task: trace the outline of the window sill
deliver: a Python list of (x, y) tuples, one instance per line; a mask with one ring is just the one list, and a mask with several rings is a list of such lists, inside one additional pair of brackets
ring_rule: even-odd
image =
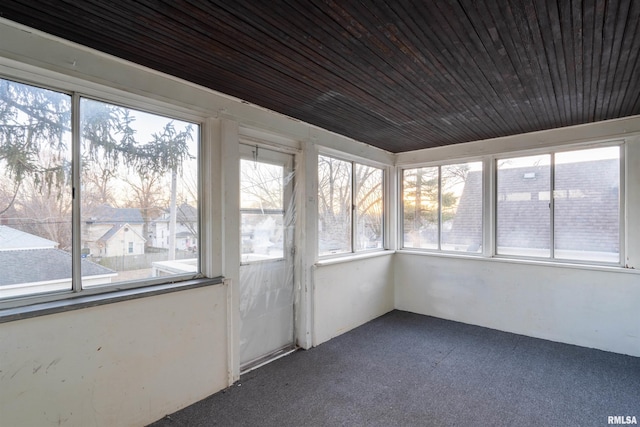
[(4, 323), (19, 320), (82, 309), (131, 300), (198, 288), (203, 287), (217, 285), (224, 283), (224, 277), (220, 277), (188, 280), (181, 282), (147, 286), (143, 287), (124, 290), (119, 290), (90, 295), (73, 297), (49, 302), (37, 303), (18, 307), (2, 309), (0, 311), (0, 323)]
[(315, 266), (318, 267), (349, 262), (365, 259), (373, 258), (381, 256), (389, 256), (397, 252), (394, 250), (378, 250), (372, 251), (358, 253), (354, 253), (346, 254), (329, 258), (323, 258), (319, 260), (315, 263)]
[(402, 249), (395, 251), (399, 254), (404, 254), (422, 256), (430, 256), (446, 258), (462, 259), (486, 262), (491, 262), (508, 263), (526, 265), (533, 265), (556, 268), (585, 270), (611, 272), (616, 273), (640, 274), (640, 269), (626, 268), (620, 266), (573, 263), (566, 261), (551, 261), (531, 259), (524, 259), (510, 258), (498, 256), (488, 257), (480, 254), (476, 255), (471, 255), (450, 253)]

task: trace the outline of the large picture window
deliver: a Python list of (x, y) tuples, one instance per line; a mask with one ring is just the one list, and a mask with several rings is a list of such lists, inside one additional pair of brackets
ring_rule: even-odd
[(497, 162), (497, 254), (612, 263), (620, 263), (620, 146), (579, 150), (534, 156), (502, 159)]
[(482, 162), (476, 162), (456, 164), (403, 170), (403, 247), (411, 248), (478, 253), (482, 248), (482, 218), (483, 214), (482, 177)]
[(320, 256), (383, 248), (383, 215), (384, 199), (383, 181), (384, 173), (383, 169), (354, 162), (346, 161), (327, 156), (319, 156), (318, 171), (318, 208), (319, 224), (318, 243)]
[[(0, 284), (0, 300), (70, 290), (80, 292), (84, 289), (160, 282), (165, 275), (172, 279), (194, 277), (199, 271), (198, 157), (199, 125), (87, 98), (0, 79), (0, 265), (4, 266)], [(72, 216), (80, 218), (78, 231), (72, 228)], [(78, 118), (79, 128), (72, 124), (74, 115)], [(73, 196), (79, 197), (80, 203), (73, 204)], [(79, 172), (79, 179), (74, 177), (74, 170)], [(73, 140), (79, 144), (74, 151)]]

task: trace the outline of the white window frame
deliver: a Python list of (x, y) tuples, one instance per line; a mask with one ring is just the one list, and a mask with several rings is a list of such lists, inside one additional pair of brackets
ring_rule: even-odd
[[(37, 316), (43, 303), (43, 312), (50, 312), (52, 308), (45, 304), (60, 302), (72, 305), (95, 305), (95, 302), (87, 302), (85, 297), (97, 297), (101, 304), (118, 300), (136, 298), (145, 293), (151, 294), (164, 293), (185, 286), (203, 286), (208, 283), (221, 282), (220, 276), (213, 277), (210, 272), (205, 271), (210, 264), (205, 263), (205, 252), (210, 243), (210, 237), (203, 233), (203, 220), (212, 214), (204, 209), (203, 195), (207, 193), (204, 164), (213, 164), (212, 160), (213, 150), (203, 150), (204, 141), (210, 134), (208, 117), (194, 110), (155, 99), (65, 75), (31, 67), (11, 67), (0, 63), (0, 78), (69, 95), (71, 99), (72, 186), (74, 193), (72, 201), (72, 289), (41, 294), (22, 296), (0, 300), (0, 311), (8, 311), (8, 316), (22, 316), (22, 312), (34, 312)], [(80, 145), (80, 98), (90, 99), (190, 123), (198, 126), (198, 211), (199, 215), (198, 230), (200, 238), (198, 260), (198, 273), (192, 274), (169, 276), (130, 282), (121, 282), (82, 289), (81, 283), (81, 271), (80, 267), (82, 246), (80, 208), (81, 198), (78, 189), (80, 189)], [(38, 306), (38, 309), (20, 310), (30, 306)], [(127, 296), (121, 295), (121, 291), (131, 291)], [(59, 310), (69, 310), (69, 306)], [(0, 322), (4, 313), (0, 312)]]
[[(491, 217), (492, 248), (491, 256), (496, 258), (548, 262), (556, 264), (573, 264), (589, 266), (608, 266), (623, 267), (626, 258), (625, 251), (625, 198), (625, 163), (626, 142), (622, 140), (612, 140), (594, 144), (578, 144), (553, 147), (537, 150), (520, 151), (493, 157), (491, 161), (492, 165), (492, 212)], [(561, 153), (602, 148), (619, 147), (619, 213), (618, 218), (619, 258), (618, 262), (594, 261), (555, 257), (555, 198), (550, 197), (550, 257), (541, 257), (498, 254), (497, 203), (498, 170), (497, 165), (499, 161), (515, 158), (539, 155), (550, 155), (550, 184), (549, 188), (551, 196), (553, 196), (555, 188), (555, 156)]]
[[(389, 203), (389, 166), (370, 161), (354, 156), (350, 156), (344, 153), (326, 149), (319, 151), (317, 163), (319, 164), (319, 157), (327, 157), (346, 162), (351, 164), (351, 207), (350, 211), (351, 221), (351, 241), (350, 250), (344, 252), (324, 254), (320, 254), (319, 247), (319, 238), (317, 238), (316, 246), (318, 251), (318, 259), (323, 260), (335, 258), (341, 258), (352, 257), (355, 255), (362, 255), (379, 253), (388, 250), (388, 243), (389, 239), (388, 235)], [(382, 219), (382, 247), (370, 249), (356, 250), (356, 237), (357, 233), (356, 220), (356, 193), (355, 170), (356, 164), (376, 168), (382, 170), (382, 181), (381, 183), (383, 200), (382, 201), (383, 210)], [(317, 173), (315, 179), (319, 179)]]
[[(479, 258), (514, 261), (540, 264), (565, 265), (582, 267), (609, 268), (624, 267), (626, 256), (626, 225), (625, 221), (626, 209), (626, 142), (621, 138), (551, 146), (542, 148), (522, 150), (515, 150), (511, 152), (486, 155), (481, 157), (453, 158), (435, 162), (408, 163), (400, 165), (397, 169), (398, 191), (398, 220), (397, 227), (399, 251), (465, 258)], [(611, 147), (618, 146), (620, 150), (619, 213), (619, 262), (615, 263), (577, 260), (564, 258), (533, 257), (497, 254), (497, 164), (500, 160), (546, 154), (551, 155), (553, 164), (554, 155), (565, 152)], [(482, 240), (484, 249), (479, 254), (423, 248), (412, 248), (404, 247), (404, 182), (403, 178), (404, 170), (425, 167), (443, 167), (449, 165), (474, 162), (483, 162), (482, 200), (483, 208)], [(555, 246), (555, 242), (551, 239), (551, 246)], [(550, 225), (553, 230), (553, 218)]]
[[(488, 211), (486, 201), (490, 198), (486, 191), (487, 175), (487, 163), (484, 159), (474, 158), (466, 158), (464, 159), (451, 159), (447, 162), (427, 163), (404, 165), (399, 169), (398, 178), (399, 183), (398, 204), (399, 213), (398, 232), (400, 250), (433, 253), (449, 254), (462, 256), (477, 257), (486, 256), (487, 246), (485, 237), (487, 233), (486, 227)], [(482, 181), (481, 185), (482, 191), (481, 199), (482, 221), (481, 227), (482, 231), (481, 242), (482, 240), (482, 253), (477, 253), (460, 251), (442, 250), (442, 167), (469, 163), (482, 163)], [(438, 172), (438, 201), (437, 248), (424, 248), (404, 247), (404, 172), (407, 170), (417, 169), (420, 168), (437, 168)]]

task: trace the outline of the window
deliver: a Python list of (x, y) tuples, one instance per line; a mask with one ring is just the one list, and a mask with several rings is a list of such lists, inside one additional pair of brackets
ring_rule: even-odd
[(446, 251), (481, 252), (482, 246), (482, 201), (482, 162), (476, 162), (456, 164), (403, 170), (402, 182), (403, 186), (403, 247)]
[(505, 255), (523, 255), (548, 257), (550, 253), (550, 202), (549, 195), (551, 179), (550, 170), (551, 155), (538, 155), (497, 161), (497, 253)]
[(616, 146), (498, 160), (497, 165), (497, 254), (612, 263), (619, 263), (620, 256), (620, 147)]
[(318, 216), (319, 224), (318, 243), (320, 256), (383, 248), (383, 215), (384, 199), (383, 181), (384, 173), (383, 169), (320, 155), (318, 166)]
[[(0, 284), (0, 300), (68, 290), (81, 291), (86, 288), (111, 285), (156, 283), (159, 276), (193, 277), (199, 272), (197, 247), (199, 222), (198, 207), (198, 157), (199, 125), (83, 97), (0, 79), (0, 265), (4, 266)], [(155, 237), (164, 225), (169, 232), (168, 241)], [(80, 217), (80, 230), (72, 230), (72, 216)], [(71, 118), (76, 115), (80, 118), (77, 136)], [(78, 271), (81, 278), (77, 283), (72, 280), (73, 271)], [(81, 248), (77, 260), (73, 255), (76, 244)], [(73, 194), (80, 199), (79, 206), (74, 207)], [(79, 142), (74, 159), (73, 141)]]
[(240, 184), (241, 262), (245, 263), (268, 260), (283, 259), (291, 252), (285, 251), (292, 248), (293, 209), (292, 188), (294, 177), (291, 168), (292, 156), (260, 149), (260, 159), (256, 153), (255, 159), (240, 159)]

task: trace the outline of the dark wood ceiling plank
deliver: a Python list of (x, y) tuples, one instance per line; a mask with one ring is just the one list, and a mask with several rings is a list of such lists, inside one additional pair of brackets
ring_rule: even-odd
[(640, 2), (632, 2), (632, 13), (629, 13), (628, 28), (634, 28), (629, 33), (627, 38), (632, 41), (627, 44), (629, 49), (625, 48), (629, 53), (624, 73), (620, 81), (620, 88), (618, 92), (618, 101), (614, 104), (617, 106), (616, 111), (621, 115), (640, 114), (639, 110), (633, 108), (634, 101), (640, 94)]
[[(333, 87), (332, 87), (328, 89), (328, 92), (334, 91), (332, 92), (337, 92), (335, 88)], [(349, 84), (350, 85), (352, 85), (353, 84), (345, 80), (345, 82)], [(336, 73), (336, 75), (342, 75), (342, 73)], [(400, 120), (407, 120), (407, 118), (402, 119), (401, 117)], [(407, 114), (409, 114), (408, 110), (406, 113)], [(378, 103), (380, 103), (379, 99), (378, 101), (377, 99)], [(371, 83), (368, 84), (371, 85)], [(348, 86), (347, 89), (348, 91)], [(388, 107), (387, 110), (388, 112)]]
[(571, 0), (571, 25), (572, 45), (568, 52), (573, 54), (573, 59), (575, 80), (574, 84), (573, 107), (574, 115), (572, 118), (574, 125), (582, 122), (584, 115), (584, 60), (585, 56), (583, 42), (584, 38), (583, 33), (583, 0)]
[(555, 92), (555, 97), (559, 105), (560, 118), (560, 122), (563, 127), (569, 124), (571, 114), (567, 75), (567, 70), (562, 40), (562, 31), (557, 3), (544, 0), (538, 0), (536, 3), (537, 13), (541, 23), (541, 33), (550, 69)]
[[(528, 60), (526, 50), (531, 50), (520, 36), (518, 25), (513, 14), (512, 9), (509, 5), (498, 6), (496, 2), (488, 2), (486, 13), (479, 13), (480, 17), (485, 15), (484, 24), (476, 28), (476, 33), (485, 35), (485, 46), (492, 45), (494, 52), (489, 52), (492, 57), (500, 59), (496, 64), (506, 78), (516, 94), (515, 98), (518, 103), (518, 107), (526, 118), (527, 131), (543, 129), (544, 115), (535, 112), (546, 111), (543, 104), (535, 105), (540, 91), (541, 82), (536, 82), (532, 68)], [(488, 28), (487, 32), (481, 31), (482, 28)]]
[(437, 15), (447, 30), (442, 35), (450, 39), (452, 43), (451, 48), (455, 56), (463, 66), (470, 66), (475, 68), (489, 84), (488, 85), (496, 94), (498, 101), (492, 102), (489, 107), (495, 108), (506, 120), (511, 132), (517, 133), (526, 132), (527, 122), (525, 115), (514, 96), (514, 88), (509, 86), (510, 76), (506, 80), (487, 50), (494, 48), (485, 45), (475, 30), (469, 30), (473, 27), (458, 1), (454, 0), (437, 4)]
[[(456, 54), (454, 47), (449, 45), (452, 41), (446, 37), (454, 32), (447, 22), (440, 15), (429, 9), (422, 3), (416, 1), (416, 7), (423, 18), (429, 19), (428, 24), (419, 26), (416, 32), (422, 40), (426, 40), (425, 44), (434, 48), (428, 53), (434, 55), (444, 68), (446, 74), (468, 94), (471, 102), (478, 104), (495, 126), (489, 137), (499, 136), (500, 132), (495, 129), (507, 129), (510, 125), (504, 110), (501, 98), (476, 62), (476, 58), (482, 57), (482, 52), (476, 50), (468, 51), (464, 54)], [(456, 41), (457, 45), (461, 43)]]
[[(364, 13), (358, 17), (362, 22), (350, 15), (350, 11), (343, 8), (334, 2), (330, 2), (332, 8), (323, 9), (326, 14), (341, 25), (350, 34), (355, 36), (359, 34), (367, 40), (363, 45), (375, 59), (376, 68), (394, 81), (406, 94), (407, 98), (411, 98), (421, 93), (425, 94), (424, 90), (416, 86), (415, 81), (420, 78), (411, 67), (407, 71), (408, 78), (397, 71), (394, 67), (394, 46), (382, 35), (377, 31), (371, 31), (366, 28), (376, 29), (370, 22), (371, 17)], [(432, 105), (438, 105), (440, 112), (434, 111), (438, 116), (450, 109), (451, 104), (435, 87), (432, 92), (427, 94), (429, 98), (414, 111), (413, 120), (416, 112), (429, 112), (424, 108)], [(432, 122), (431, 126), (446, 134), (457, 131), (457, 129), (442, 128), (442, 123)], [(435, 96), (435, 102), (431, 101)]]
[(574, 41), (580, 30), (580, 17), (573, 14), (580, 8), (573, 8), (573, 4), (579, 3), (578, 0), (565, 1), (558, 2), (558, 12), (560, 28), (562, 51), (564, 57), (564, 61), (566, 77), (566, 84), (565, 88), (566, 92), (565, 101), (568, 108), (567, 125), (574, 125), (579, 123), (578, 103), (577, 74), (582, 72), (580, 61), (580, 53), (576, 56), (576, 48)]
[(588, 121), (592, 114), (590, 107), (591, 91), (593, 75), (592, 71), (594, 58), (594, 40), (595, 36), (594, 32), (595, 8), (590, 6), (590, 0), (585, 0), (583, 4), (582, 17), (582, 45), (583, 49), (582, 76), (582, 104), (581, 108), (583, 121)]
[(527, 51), (531, 56), (531, 62), (536, 64), (538, 71), (536, 74), (543, 82), (544, 90), (539, 93), (542, 97), (546, 106), (545, 111), (550, 118), (552, 127), (561, 122), (561, 115), (558, 102), (555, 96), (555, 90), (548, 60), (542, 37), (540, 21), (537, 14), (537, 10), (534, 3), (529, 0), (521, 0), (521, 4), (526, 18), (526, 27), (528, 28), (531, 39), (532, 46)]
[(603, 120), (607, 119), (607, 103), (610, 96), (609, 92), (611, 85), (611, 81), (614, 74), (614, 64), (618, 57), (619, 53), (618, 33), (619, 28), (615, 24), (615, 20), (619, 13), (622, 6), (620, 1), (616, 0), (609, 0), (606, 6), (606, 11), (603, 26), (603, 32), (602, 36), (603, 42), (603, 53), (600, 65), (600, 75), (601, 79), (599, 83), (596, 101), (596, 105), (597, 111), (596, 116), (596, 120)]
[(535, 43), (536, 38), (534, 32), (539, 32), (537, 25), (535, 29), (531, 29), (529, 14), (535, 14), (535, 9), (530, 1), (524, 2), (514, 2), (514, 6), (506, 7), (504, 12), (507, 16), (507, 34), (511, 34), (514, 49), (518, 54), (519, 59), (516, 69), (520, 76), (520, 80), (526, 91), (529, 100), (529, 104), (533, 110), (532, 114), (537, 117), (536, 128), (541, 129), (552, 127), (555, 122), (554, 115), (554, 108), (557, 107), (549, 95), (551, 87), (545, 77), (545, 69), (541, 65), (541, 59)]
[(587, 121), (590, 122), (596, 121), (598, 117), (597, 103), (598, 89), (600, 82), (600, 74), (603, 51), (603, 31), (605, 11), (605, 1), (595, 1), (593, 19), (593, 32), (591, 62), (591, 79), (589, 103), (589, 115)]
[(640, 75), (636, 74), (635, 80), (632, 76), (635, 70), (638, 73), (640, 50), (640, 2), (634, 1), (629, 3), (629, 9), (625, 25), (625, 30), (623, 46), (621, 47), (620, 62), (614, 77), (614, 86), (612, 90), (615, 95), (608, 105), (609, 110), (608, 114), (612, 116), (628, 115), (633, 113), (627, 106), (624, 101), (627, 94), (640, 92)]
[(618, 5), (616, 13), (611, 17), (616, 17), (612, 21), (608, 21), (606, 25), (612, 32), (609, 62), (607, 69), (607, 81), (603, 89), (603, 103), (602, 114), (604, 118), (608, 119), (616, 117), (612, 107), (612, 96), (615, 98), (616, 93), (614, 92), (617, 85), (617, 79), (620, 79), (620, 69), (623, 69), (626, 62), (629, 58), (629, 52), (623, 51), (623, 38), (627, 29), (628, 18), (631, 5), (631, 0), (621, 0)]
[[(455, 62), (451, 57), (450, 61), (436, 57), (427, 46), (437, 45), (438, 41), (429, 38), (422, 29), (429, 28), (436, 31), (433, 25), (429, 25), (424, 16), (419, 14), (413, 9), (407, 10), (405, 2), (395, 2), (392, 10), (389, 4), (379, 5), (377, 17), (381, 25), (388, 27), (387, 36), (394, 45), (407, 56), (417, 71), (417, 84), (423, 91), (427, 91), (434, 87), (444, 97), (455, 100), (455, 105), (465, 107), (460, 113), (461, 120), (468, 123), (467, 127), (472, 126), (476, 134), (488, 138), (495, 135), (496, 121), (500, 122), (501, 118), (496, 112), (490, 109), (481, 109), (477, 99), (484, 99), (482, 94), (477, 85), (465, 88), (471, 79), (462, 77), (467, 69), (461, 68), (452, 73), (450, 64)], [(457, 125), (442, 116), (441, 121), (448, 126)], [(381, 16), (391, 16), (396, 18), (386, 24)]]

